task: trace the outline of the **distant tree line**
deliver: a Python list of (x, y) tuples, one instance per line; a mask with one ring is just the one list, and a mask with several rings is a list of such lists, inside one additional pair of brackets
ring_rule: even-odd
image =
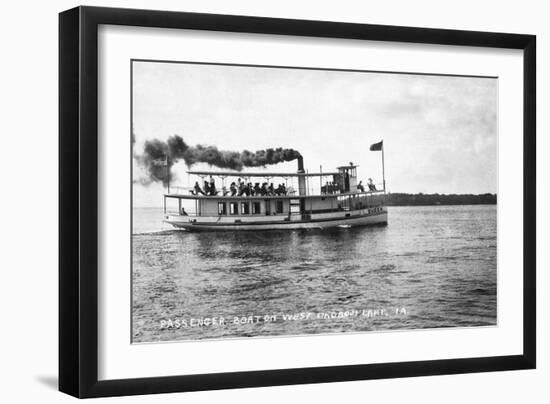
[(389, 193), (387, 196), (386, 204), (390, 206), (406, 206), (429, 205), (469, 205), (492, 204), (497, 204), (497, 195), (488, 193), (475, 195), (471, 194), (426, 194), (420, 193), (416, 194), (400, 193)]

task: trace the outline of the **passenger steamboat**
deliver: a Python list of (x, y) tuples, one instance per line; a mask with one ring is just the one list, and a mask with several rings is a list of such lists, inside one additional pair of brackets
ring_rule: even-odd
[[(388, 213), (385, 204), (386, 187), (385, 178), (379, 188), (371, 181), (363, 187), (361, 180), (358, 184), (357, 166), (352, 163), (339, 167), (333, 172), (325, 172), (309, 173), (304, 170), (303, 156), (297, 158), (298, 168), (296, 173), (220, 171), (188, 171), (189, 176), (198, 176), (209, 191), (204, 190), (197, 181), (194, 188), (175, 188), (174, 193), (169, 190), (164, 195), (164, 222), (177, 228), (193, 231), (235, 231), (266, 230), (343, 228), (374, 225), (387, 225)], [(167, 208), (167, 200), (173, 205), (177, 201), (177, 213)], [(319, 192), (312, 192), (311, 182), (319, 183)], [(220, 179), (222, 184), (220, 189), (215, 188), (215, 178)], [(261, 179), (265, 180), (260, 188), (258, 181), (252, 188), (252, 183)], [(285, 186), (280, 183), (275, 189), (273, 182), (284, 181)], [(292, 186), (297, 182), (297, 190)], [(194, 212), (189, 206), (194, 204)], [(184, 204), (188, 206), (189, 212), (185, 208)]]

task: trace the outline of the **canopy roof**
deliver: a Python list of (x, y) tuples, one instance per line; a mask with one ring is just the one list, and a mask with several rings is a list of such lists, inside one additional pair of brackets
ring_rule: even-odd
[(203, 176), (210, 175), (214, 176), (227, 177), (270, 177), (310, 177), (329, 176), (342, 174), (338, 172), (308, 173), (298, 173), (294, 172), (290, 173), (270, 172), (257, 172), (253, 173), (249, 172), (227, 171), (187, 171), (188, 174)]

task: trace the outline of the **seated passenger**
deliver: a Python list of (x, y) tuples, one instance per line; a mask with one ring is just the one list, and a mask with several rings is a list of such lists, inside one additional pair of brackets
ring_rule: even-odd
[(213, 195), (217, 195), (218, 191), (216, 189), (215, 182), (212, 176), (210, 176), (210, 194)]
[(357, 186), (358, 191), (363, 192), (364, 192), (364, 185), (363, 187), (362, 182), (361, 180)]
[(204, 181), (204, 187), (203, 185), (205, 195), (210, 195), (211, 193), (211, 191), (209, 183), (206, 181)]
[(186, 212), (184, 207), (182, 207), (181, 210), (181, 215), (184, 216), (188, 216), (188, 214)]
[(266, 182), (262, 184), (261, 191), (261, 195), (264, 196), (268, 195), (268, 193), (267, 182)]
[(244, 192), (245, 185), (243, 181), (239, 178), (238, 181), (238, 186), (237, 184), (238, 192), (238, 196), (242, 196)]
[(201, 189), (199, 184), (198, 181), (195, 184), (194, 189), (194, 193), (192, 194), (196, 195), (200, 194), (205, 195), (205, 194), (202, 189)]
[(275, 195), (275, 191), (273, 183), (271, 183), (268, 188), (268, 191), (269, 195)]
[(222, 195), (225, 196), (228, 194), (229, 194), (230, 191), (228, 191), (226, 186), (224, 185), (222, 188)]
[(237, 188), (235, 182), (232, 182), (230, 186), (230, 188), (231, 196), (235, 196), (237, 193)]
[(369, 191), (375, 191), (377, 190), (376, 187), (371, 178), (369, 178), (368, 181), (367, 186), (368, 184)]
[(253, 190), (254, 188), (254, 195), (258, 195), (257, 196), (261, 195), (261, 191), (259, 183), (255, 183)]

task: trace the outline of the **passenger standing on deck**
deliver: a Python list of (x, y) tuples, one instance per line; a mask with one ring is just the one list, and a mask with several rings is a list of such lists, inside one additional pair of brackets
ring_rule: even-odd
[(348, 170), (345, 171), (344, 180), (345, 192), (349, 192), (350, 188), (350, 180)]
[(210, 191), (211, 195), (216, 195), (217, 193), (216, 187), (215, 185), (215, 181), (212, 176), (211, 174), (210, 176)]
[(244, 182), (243, 182), (240, 177), (238, 180), (238, 186), (237, 184), (238, 192), (238, 196), (242, 196), (244, 192)]
[(364, 185), (363, 187), (362, 182), (361, 180), (357, 186), (357, 188), (360, 192), (364, 192)]

